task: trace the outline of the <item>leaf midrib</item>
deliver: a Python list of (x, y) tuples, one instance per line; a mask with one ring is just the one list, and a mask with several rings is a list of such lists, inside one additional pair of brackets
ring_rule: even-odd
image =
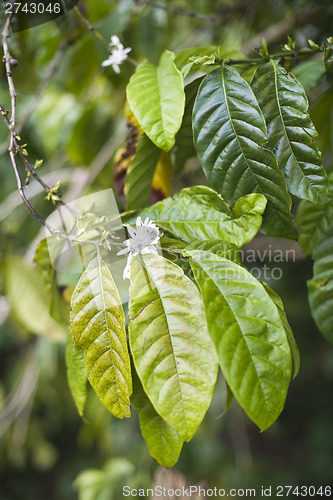
[[(116, 390), (118, 394), (122, 395), (122, 391), (119, 385), (117, 376), (116, 375), (116, 369), (114, 361), (114, 357), (112, 353), (113, 349), (112, 350), (112, 345), (109, 333), (109, 324), (106, 312), (106, 307), (104, 291), (102, 276), (102, 267), (101, 256), (98, 250), (98, 255), (97, 259), (98, 263), (98, 274), (100, 282), (100, 286), (103, 304), (103, 310), (104, 322), (107, 332), (109, 348), (109, 353), (110, 355), (114, 382), (116, 386)], [(121, 409), (122, 405), (121, 406), (119, 399), (116, 403)], [(127, 383), (126, 386), (127, 388)]]
[(221, 74), (223, 86), (222, 84), (227, 111), (231, 125), (242, 155), (251, 174), (261, 194), (264, 194), (259, 183), (258, 182), (256, 176), (252, 170), (249, 164), (242, 147), (240, 143), (239, 137), (235, 129), (228, 102), (228, 98), (225, 85), (224, 71), (224, 67), (222, 65)]
[(161, 305), (163, 309), (166, 320), (170, 342), (172, 347), (172, 355), (176, 373), (178, 382), (179, 390), (181, 398), (182, 410), (184, 416), (184, 420), (186, 429), (188, 429), (187, 423), (186, 412), (184, 404), (183, 396), (181, 388), (182, 384), (179, 373), (172, 340), (171, 330), (169, 324), (168, 319), (163, 302), (159, 287), (158, 288), (157, 283), (154, 279), (153, 275), (149, 272), (148, 265), (147, 267), (143, 259), (141, 259), (144, 271), (146, 271), (147, 280), (151, 281), (154, 283), (160, 299)]

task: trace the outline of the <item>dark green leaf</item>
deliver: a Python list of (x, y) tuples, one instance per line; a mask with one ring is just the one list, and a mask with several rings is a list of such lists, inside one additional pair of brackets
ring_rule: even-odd
[(333, 218), (333, 172), (328, 176), (329, 188), (329, 193), (327, 202), (323, 204), (315, 204), (306, 200), (302, 200), (298, 208), (297, 215), (297, 222), (300, 227), (300, 231), (299, 242), (303, 250), (307, 254), (312, 255), (321, 236), (332, 226)]
[(85, 362), (83, 352), (74, 346), (70, 332), (67, 337), (66, 354), (66, 362), (68, 383), (76, 406), (80, 416), (83, 416), (84, 409), (87, 396), (87, 375)]
[(156, 147), (144, 133), (139, 141), (135, 157), (129, 166), (125, 182), (124, 190), (127, 201), (126, 209), (130, 210), (142, 208), (149, 205), (152, 182), (156, 166), (161, 153), (161, 150)]
[(192, 123), (192, 117), (193, 107), (197, 92), (203, 78), (197, 78), (185, 87), (185, 94), (186, 98), (184, 116), (181, 127), (176, 136), (176, 142), (172, 153), (176, 172), (179, 172), (184, 166), (187, 159), (196, 156), (193, 140)]
[(193, 250), (190, 254), (194, 275), (203, 295), (209, 332), (216, 348), (224, 376), (234, 395), (251, 419), (263, 430), (270, 426), (278, 417), (283, 408), (291, 375), (291, 356), (285, 330), (275, 305), (261, 284), (245, 269), (230, 261), (206, 251)]
[(271, 235), (292, 238), (296, 237), (296, 232), (290, 211), (291, 201), (284, 178), (278, 166), (275, 155), (263, 147), (267, 141), (267, 132), (264, 118), (253, 93), (246, 81), (233, 69), (226, 66), (221, 67), (208, 74), (200, 86), (193, 110), (193, 129), (195, 146), (203, 169), (210, 182), (231, 206), (242, 196), (254, 192), (264, 194), (268, 201), (262, 230)]
[(328, 341), (333, 343), (333, 227), (327, 233), (323, 234), (316, 247), (313, 256), (315, 260), (314, 267), (314, 274), (312, 279), (308, 281), (308, 285), (309, 299), (312, 315), (319, 329)]
[(268, 129), (268, 146), (275, 153), (280, 167), (284, 172), (290, 192), (296, 196), (318, 203), (324, 202), (327, 196), (327, 181), (326, 174), (322, 166), (321, 155), (313, 140), (318, 136), (308, 113), (308, 101), (304, 89), (294, 76), (287, 73), (285, 69), (278, 65), (273, 60), (266, 64), (259, 67), (255, 74), (252, 86), (265, 117)]

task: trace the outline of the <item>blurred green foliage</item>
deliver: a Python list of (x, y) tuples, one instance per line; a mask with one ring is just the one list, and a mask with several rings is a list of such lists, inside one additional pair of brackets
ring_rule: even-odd
[[(0, 123), (0, 500), (72, 500), (103, 500), (121, 497), (121, 486), (150, 487), (157, 466), (149, 455), (139, 431), (138, 419), (135, 415), (131, 422), (118, 421), (109, 415), (90, 388), (84, 421), (79, 417), (69, 392), (66, 376), (64, 344), (50, 341), (50, 325), (36, 329), (33, 321), (22, 320), (22, 307), (33, 320), (40, 313), (33, 304), (24, 303), (15, 293), (20, 289), (22, 297), (32, 298), (24, 276), (34, 271), (9, 264), (11, 255), (33, 257), (40, 226), (20, 202), (6, 149), (9, 137), (6, 127)], [(101, 63), (108, 55), (106, 48), (82, 22), (73, 9), (68, 15), (41, 26), (17, 33), (10, 40), (11, 53), (19, 63), (12, 70), (17, 92), (18, 124), (36, 95), (39, 103), (30, 114), (20, 134), (28, 149), (30, 162), (44, 158), (40, 173), (53, 185), (61, 179), (63, 189), (77, 195), (113, 186), (113, 157), (126, 135), (123, 115), (125, 88), (134, 68), (128, 62), (123, 65), (119, 76), (110, 68), (102, 68)], [(222, 380), (203, 424), (190, 444), (184, 446), (177, 468), (192, 482), (206, 481), (208, 485), (226, 488), (312, 484), (316, 486), (333, 484), (333, 434), (332, 421), (333, 351), (317, 330), (310, 315), (305, 280), (312, 277), (311, 259), (298, 254), (297, 261), (280, 264), (284, 275), (281, 280), (270, 283), (282, 297), (301, 353), (300, 375), (292, 382), (284, 411), (276, 423), (262, 435), (234, 402), (225, 417), (219, 418), (224, 409), (225, 390)], [(80, 4), (86, 17), (107, 40), (115, 33), (127, 47), (132, 47), (131, 57), (137, 61), (147, 60), (156, 64), (163, 49), (178, 51), (192, 46), (221, 45), (253, 55), (259, 39), (265, 37), (271, 51), (278, 50), (289, 34), (302, 46), (310, 38), (319, 44), (333, 34), (333, 5), (331, 1), (292, 0), (229, 2), (221, 0), (160, 0), (161, 5), (216, 17), (216, 23), (159, 9), (131, 0), (86, 0)], [(314, 57), (303, 62), (293, 61), (293, 70), (308, 92), (313, 120), (319, 133), (319, 144), (326, 168), (332, 169), (333, 139), (333, 74), (324, 75), (322, 63)], [(173, 193), (185, 186), (206, 182), (195, 163), (189, 162), (184, 170), (173, 178)], [(45, 217), (54, 209), (32, 180), (27, 192), (37, 210)], [(65, 49), (52, 79), (39, 95), (39, 90), (61, 43), (65, 43)], [(3, 106), (10, 106), (4, 68), (0, 70), (0, 101)], [(11, 314), (7, 315), (8, 303), (12, 304)], [(48, 292), (46, 288), (43, 300), (47, 302)]]

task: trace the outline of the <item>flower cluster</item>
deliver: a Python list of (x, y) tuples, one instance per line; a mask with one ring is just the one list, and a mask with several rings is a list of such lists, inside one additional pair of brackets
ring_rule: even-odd
[(111, 66), (115, 72), (119, 74), (120, 70), (119, 65), (123, 63), (127, 58), (127, 54), (133, 49), (129, 48), (124, 48), (117, 36), (113, 35), (111, 38), (111, 42), (109, 45), (110, 50), (110, 54), (108, 58), (101, 63), (103, 67)]
[(157, 254), (157, 251), (154, 245), (158, 244), (161, 236), (159, 229), (154, 222), (147, 217), (143, 223), (141, 217), (138, 217), (136, 221), (136, 229), (132, 228), (130, 225), (126, 224), (130, 238), (124, 241), (125, 248), (119, 251), (116, 255), (122, 255), (128, 253), (127, 263), (123, 273), (123, 279), (130, 279), (130, 266), (133, 257), (139, 254), (147, 254), (152, 253)]

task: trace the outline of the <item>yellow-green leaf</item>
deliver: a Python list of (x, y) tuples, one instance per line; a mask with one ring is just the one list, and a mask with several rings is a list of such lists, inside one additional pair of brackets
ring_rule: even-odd
[(184, 82), (182, 74), (177, 68), (174, 62), (175, 55), (169, 51), (164, 51), (157, 67), (151, 64), (145, 63), (140, 65), (135, 73), (131, 78), (127, 88), (127, 98), (132, 111), (146, 134), (156, 146), (166, 151), (170, 151), (175, 142), (175, 136), (181, 125), (185, 104)]
[(125, 318), (118, 291), (108, 268), (100, 257), (96, 257), (90, 263), (82, 275), (74, 291), (71, 303), (70, 324), (74, 345), (83, 351), (85, 359), (88, 379), (104, 406), (117, 418), (130, 417), (130, 396), (132, 392), (131, 370), (126, 338), (125, 323)]
[(131, 351), (136, 369), (144, 389), (155, 409), (165, 421), (175, 429), (184, 440), (190, 440), (201, 422), (210, 404), (217, 376), (217, 361), (214, 348), (208, 334), (203, 306), (197, 287), (184, 274), (180, 267), (157, 255), (149, 254), (133, 258), (131, 269), (131, 279), (129, 309), (129, 331)]

